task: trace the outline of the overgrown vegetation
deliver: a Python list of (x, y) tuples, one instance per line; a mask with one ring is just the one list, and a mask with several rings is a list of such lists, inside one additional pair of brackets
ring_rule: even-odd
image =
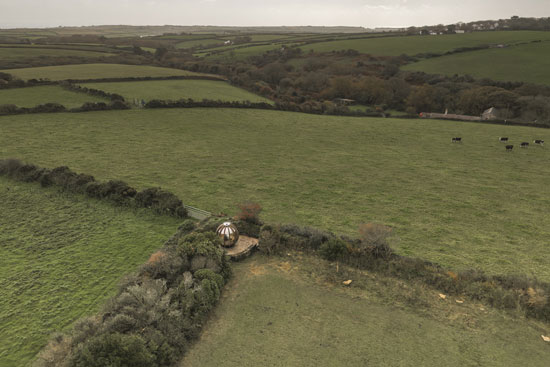
[(151, 256), (148, 262), (135, 275), (127, 277), (120, 286), (117, 295), (108, 302), (100, 314), (80, 320), (69, 333), (52, 338), (49, 345), (38, 357), (36, 366), (45, 367), (63, 366), (84, 367), (113, 365), (153, 367), (174, 365), (186, 351), (190, 343), (197, 338), (211, 310), (220, 298), (220, 292), (231, 273), (228, 260), (219, 244), (219, 238), (211, 231), (196, 231), (189, 233), (194, 226), (185, 224), (165, 244), (163, 248)]

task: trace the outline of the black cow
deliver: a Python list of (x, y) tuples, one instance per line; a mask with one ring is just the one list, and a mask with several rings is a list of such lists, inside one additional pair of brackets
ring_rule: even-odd
[(540, 140), (536, 139), (538, 140), (534, 140), (534, 143), (538, 145), (542, 145), (544, 144), (544, 140)]
[(529, 143), (527, 142), (522, 142), (520, 145), (521, 148), (527, 148), (529, 145)]
[(502, 142), (508, 142), (509, 138), (507, 137), (499, 137), (499, 141)]
[(506, 145), (506, 151), (512, 151), (513, 147), (515, 146), (511, 145)]
[(457, 142), (460, 143), (462, 142), (462, 138), (460, 137), (453, 137), (452, 140), (453, 143)]

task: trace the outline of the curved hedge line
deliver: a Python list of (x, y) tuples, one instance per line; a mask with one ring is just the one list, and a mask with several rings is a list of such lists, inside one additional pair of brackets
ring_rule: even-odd
[(187, 211), (180, 199), (172, 193), (159, 188), (149, 188), (140, 192), (123, 181), (113, 180), (106, 182), (97, 182), (92, 175), (78, 174), (63, 166), (52, 169), (41, 168), (31, 164), (25, 164), (15, 159), (0, 160), (0, 174), (24, 182), (38, 182), (44, 187), (55, 186), (69, 192), (80, 193), (96, 199), (103, 199), (121, 205), (149, 208), (157, 213), (182, 218), (187, 217)]

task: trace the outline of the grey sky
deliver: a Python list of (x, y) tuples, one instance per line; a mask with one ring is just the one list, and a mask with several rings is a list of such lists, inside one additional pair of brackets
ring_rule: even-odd
[(372, 27), (388, 26), (393, 27), (415, 25), (447, 24), (462, 21), (508, 18), (513, 15), (540, 17), (550, 16), (550, 0), (350, 0), (291, 0), (269, 1), (238, 0), (44, 0), (0, 0), (0, 28), (25, 27), (42, 27), (114, 24), (149, 25), (225, 25), (248, 26), (275, 25), (340, 25)]

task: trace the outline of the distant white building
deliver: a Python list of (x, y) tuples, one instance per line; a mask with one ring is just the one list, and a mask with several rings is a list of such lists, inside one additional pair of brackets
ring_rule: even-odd
[(455, 30), (455, 33), (460, 34), (464, 34), (465, 32), (465, 30)]

